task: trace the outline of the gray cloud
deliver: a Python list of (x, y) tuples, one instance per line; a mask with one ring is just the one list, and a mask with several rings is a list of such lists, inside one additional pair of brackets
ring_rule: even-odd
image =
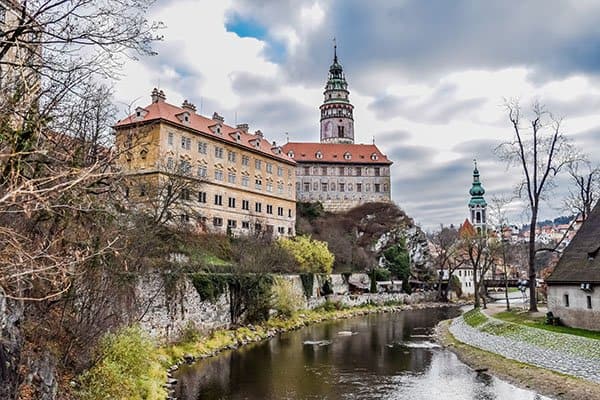
[(232, 81), (232, 87), (235, 92), (242, 96), (250, 95), (251, 96), (259, 94), (275, 94), (279, 89), (280, 83), (275, 79), (270, 79), (263, 76), (253, 74), (245, 72), (237, 72), (231, 77)]

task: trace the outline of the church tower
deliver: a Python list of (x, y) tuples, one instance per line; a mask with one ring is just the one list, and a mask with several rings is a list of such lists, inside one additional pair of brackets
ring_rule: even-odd
[(320, 124), (320, 135), (321, 143), (333, 143), (354, 144), (354, 135), (353, 106), (349, 101), (349, 92), (347, 88), (347, 84), (342, 66), (338, 61), (337, 52), (337, 46), (334, 44), (334, 56), (333, 63), (329, 69), (328, 79), (325, 87), (324, 96), (324, 101), (320, 108), (321, 113)]
[(487, 215), (486, 217), (487, 204), (484, 198), (485, 190), (480, 181), (480, 175), (477, 166), (476, 160), (474, 160), (473, 182), (470, 191), (471, 198), (468, 205), (470, 212), (472, 225), (474, 226), (478, 233), (486, 233), (487, 229)]

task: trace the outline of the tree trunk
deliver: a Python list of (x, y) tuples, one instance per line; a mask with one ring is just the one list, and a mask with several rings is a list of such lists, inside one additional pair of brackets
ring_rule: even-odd
[(477, 266), (473, 266), (473, 276), (474, 296), (475, 296), (474, 301), (474, 305), (475, 309), (480, 307), (479, 290), (479, 285), (477, 275)]
[(529, 312), (537, 312), (536, 285), (535, 257), (535, 233), (537, 221), (537, 206), (532, 209), (532, 216), (530, 229), (529, 246), (529, 281), (530, 299), (530, 303)]

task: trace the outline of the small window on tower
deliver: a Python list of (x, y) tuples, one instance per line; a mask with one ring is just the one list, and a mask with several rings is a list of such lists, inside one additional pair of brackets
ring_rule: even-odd
[(342, 126), (338, 126), (338, 137), (343, 137), (344, 135), (344, 127)]

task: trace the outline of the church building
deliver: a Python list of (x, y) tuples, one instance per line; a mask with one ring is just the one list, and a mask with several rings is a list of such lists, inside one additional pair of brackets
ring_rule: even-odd
[(333, 212), (342, 212), (367, 202), (391, 202), (390, 168), (393, 163), (378, 148), (375, 144), (354, 144), (354, 121), (353, 112), (354, 106), (350, 103), (348, 86), (342, 66), (338, 60), (336, 47), (334, 45), (334, 56), (325, 87), (323, 103), (320, 107), (320, 142), (289, 142), (283, 146), (283, 151), (296, 162), (296, 199), (300, 202), (321, 202), (325, 210)]

